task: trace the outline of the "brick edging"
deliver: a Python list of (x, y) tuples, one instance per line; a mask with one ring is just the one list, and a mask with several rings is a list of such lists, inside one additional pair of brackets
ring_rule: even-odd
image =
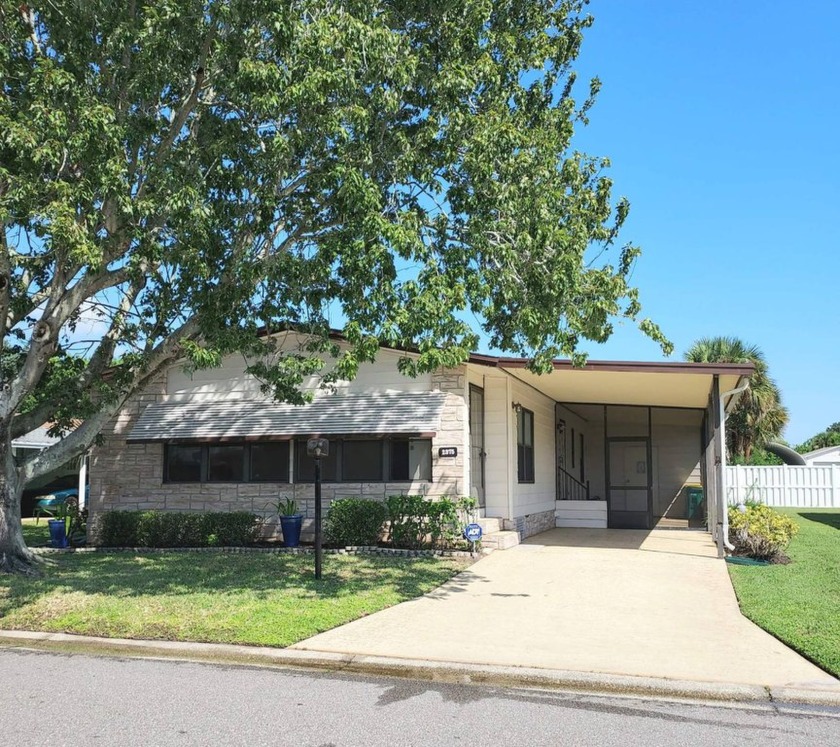
[[(171, 553), (220, 553), (243, 554), (281, 554), (310, 555), (314, 554), (314, 548), (308, 547), (180, 547), (164, 548), (132, 547), (99, 547), (55, 548), (43, 547), (41, 548), (30, 548), (35, 554), (42, 555), (85, 553), (117, 554), (122, 553), (148, 554)], [(464, 550), (414, 550), (373, 546), (349, 546), (342, 548), (326, 548), (322, 551), (327, 555), (361, 555), (403, 557), (431, 557), (474, 558), (488, 553), (483, 550), (472, 552)]]

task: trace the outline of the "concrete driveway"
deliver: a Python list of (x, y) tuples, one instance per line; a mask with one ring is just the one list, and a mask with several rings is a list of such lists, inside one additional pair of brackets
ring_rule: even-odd
[(517, 547), (488, 556), (434, 592), (303, 641), (294, 647), (300, 649), (444, 661), (531, 667), (770, 686), (840, 686), (839, 682), (741, 616), (724, 562), (718, 559), (709, 535), (699, 531), (655, 530), (651, 532), (626, 530), (556, 529), (531, 538)]

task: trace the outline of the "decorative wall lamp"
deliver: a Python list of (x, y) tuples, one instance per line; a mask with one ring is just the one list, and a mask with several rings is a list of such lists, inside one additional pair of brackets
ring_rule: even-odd
[(513, 402), (512, 404), (512, 408), (515, 412), (519, 413), (521, 412), (523, 408), (520, 402)]

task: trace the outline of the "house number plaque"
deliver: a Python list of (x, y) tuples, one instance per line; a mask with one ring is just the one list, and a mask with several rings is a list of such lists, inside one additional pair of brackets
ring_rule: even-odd
[(438, 450), (438, 456), (444, 458), (448, 458), (457, 457), (458, 451), (457, 447), (440, 447)]

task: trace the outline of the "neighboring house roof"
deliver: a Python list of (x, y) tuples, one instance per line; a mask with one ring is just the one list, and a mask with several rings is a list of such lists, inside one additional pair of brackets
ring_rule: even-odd
[(32, 449), (36, 449), (40, 450), (48, 447), (60, 441), (60, 437), (48, 435), (48, 430), (53, 426), (49, 422), (31, 431), (23, 436), (12, 441), (13, 448)]
[(840, 464), (840, 445), (833, 445), (808, 452), (801, 455), (807, 463), (822, 462), (834, 464), (835, 463)]
[(133, 442), (168, 440), (188, 440), (211, 439), (227, 440), (271, 437), (384, 434), (429, 435), (436, 433), (439, 427), (446, 394), (441, 392), (408, 392), (404, 393), (319, 395), (312, 403), (300, 406), (263, 400), (236, 400), (163, 403), (148, 405), (126, 439)]

